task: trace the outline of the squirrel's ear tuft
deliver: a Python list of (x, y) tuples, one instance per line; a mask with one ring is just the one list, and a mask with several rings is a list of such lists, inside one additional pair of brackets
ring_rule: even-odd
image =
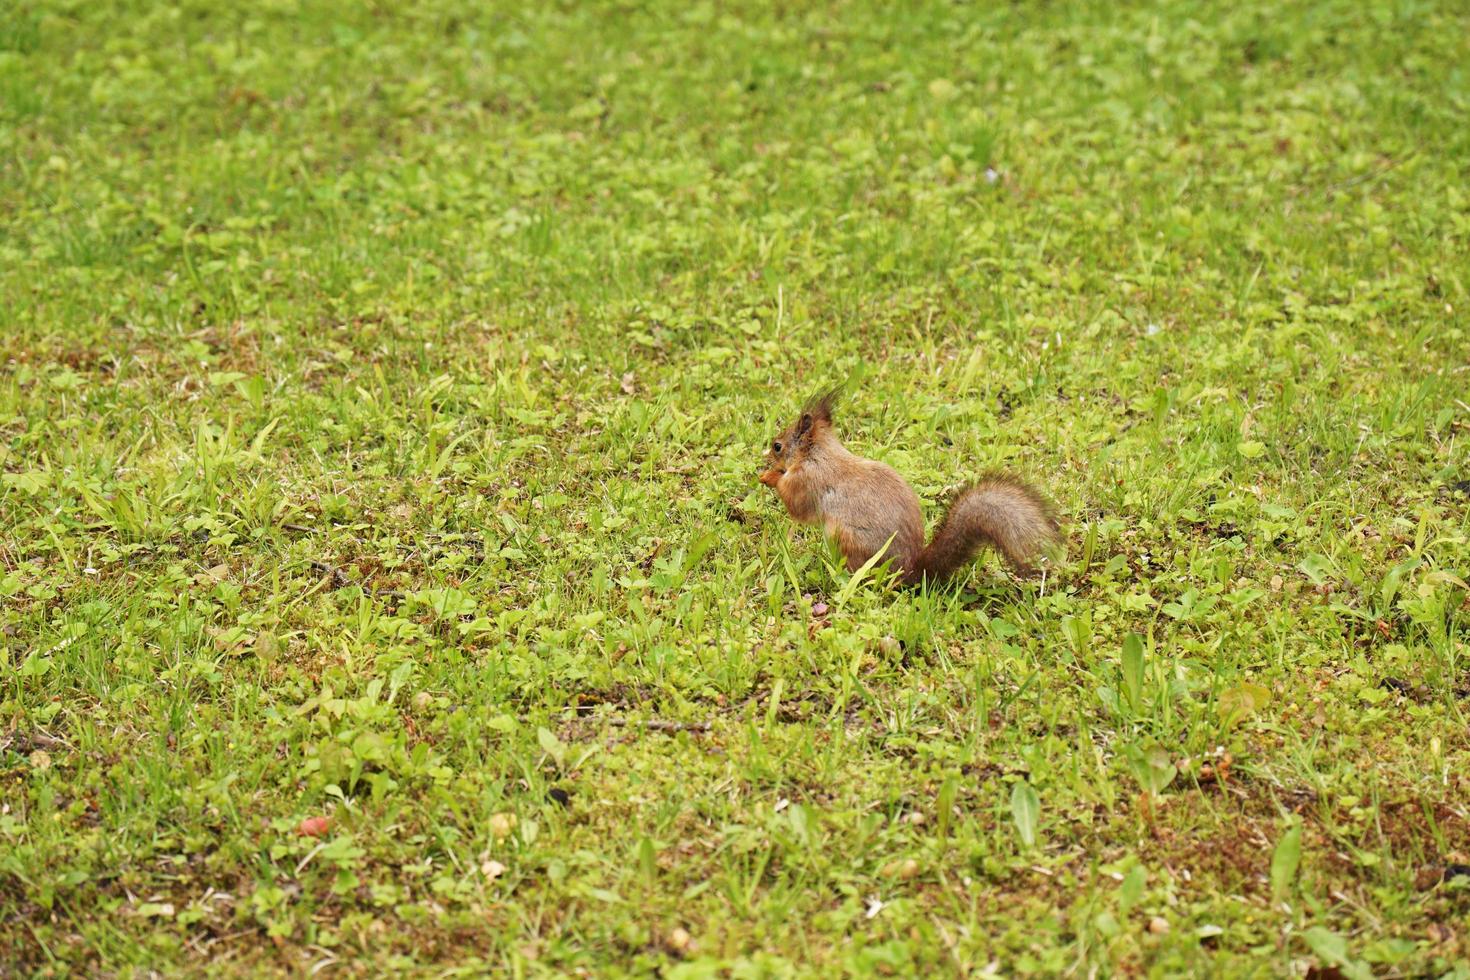
[(809, 416), (814, 421), (818, 421), (830, 424), (832, 420), (832, 410), (840, 392), (840, 386), (834, 386), (812, 397), (803, 408), (803, 419)]

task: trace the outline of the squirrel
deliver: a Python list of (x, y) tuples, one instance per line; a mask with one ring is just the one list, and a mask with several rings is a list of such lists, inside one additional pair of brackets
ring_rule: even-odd
[(1031, 486), (1006, 474), (992, 473), (982, 477), (955, 497), (931, 541), (926, 546), (919, 497), (891, 466), (850, 453), (831, 429), (836, 390), (819, 394), (808, 401), (795, 421), (772, 441), (759, 481), (775, 490), (796, 522), (822, 526), (838, 545), (849, 571), (856, 571), (883, 549), (905, 585), (943, 581), (973, 559), (984, 545), (996, 548), (1019, 574), (1032, 575), (1038, 552), (1057, 541), (1059, 525), (1053, 506)]

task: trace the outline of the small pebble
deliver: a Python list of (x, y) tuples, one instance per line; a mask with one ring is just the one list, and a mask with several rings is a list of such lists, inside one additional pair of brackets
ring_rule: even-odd
[(1155, 935), (1164, 935), (1170, 931), (1170, 925), (1164, 918), (1155, 916), (1149, 921), (1149, 932)]
[(331, 818), (323, 816), (316, 816), (303, 819), (298, 825), (297, 829), (298, 835), (310, 837), (321, 837), (327, 834), (331, 828)]
[(492, 836), (497, 840), (503, 840), (515, 829), (517, 822), (516, 814), (504, 812), (491, 815), (489, 822), (489, 826)]

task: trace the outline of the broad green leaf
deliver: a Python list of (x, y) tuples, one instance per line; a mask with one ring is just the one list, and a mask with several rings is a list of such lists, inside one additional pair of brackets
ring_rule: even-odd
[(1217, 703), (1217, 711), (1221, 720), (1227, 724), (1235, 724), (1251, 716), (1269, 704), (1271, 697), (1270, 690), (1261, 685), (1249, 682), (1242, 682), (1220, 693)]
[(1125, 917), (1142, 898), (1148, 875), (1147, 869), (1140, 863), (1129, 870), (1120, 886), (1118, 895), (1119, 913)]
[(1296, 877), (1301, 859), (1302, 825), (1298, 823), (1290, 827), (1282, 836), (1274, 850), (1271, 862), (1270, 875), (1273, 898), (1279, 902), (1284, 900), (1289, 894)]
[(1158, 744), (1146, 745), (1135, 745), (1129, 747), (1125, 756), (1128, 766), (1143, 790), (1156, 794), (1166, 788), (1177, 777), (1177, 769), (1168, 750)]
[(1301, 571), (1316, 585), (1321, 585), (1333, 574), (1334, 568), (1331, 562), (1321, 554), (1312, 554), (1299, 563), (1296, 567)]
[(1241, 456), (1248, 459), (1257, 459), (1264, 455), (1266, 450), (1265, 444), (1259, 441), (1244, 441), (1238, 444), (1237, 449)]
[(1143, 696), (1144, 658), (1144, 650), (1142, 638), (1137, 633), (1130, 633), (1125, 637), (1122, 653), (1122, 670), (1125, 693), (1130, 707), (1136, 709), (1140, 706)]
[(1351, 980), (1372, 980), (1373, 973), (1365, 964), (1352, 958), (1347, 942), (1343, 937), (1323, 927), (1314, 926), (1304, 930), (1300, 934), (1315, 955), (1325, 962), (1340, 969)]
[(1014, 784), (1011, 796), (1011, 810), (1014, 823), (1022, 843), (1029, 848), (1035, 844), (1040, 811), (1040, 801), (1036, 790), (1027, 782), (1022, 781)]
[(937, 830), (941, 839), (948, 835), (951, 822), (954, 804), (958, 789), (958, 778), (954, 775), (950, 775), (945, 779), (940, 788), (937, 800)]
[(852, 575), (839, 592), (833, 603), (838, 609), (843, 607), (875, 566), (889, 557), (889, 550), (894, 537), (890, 535), (884, 546), (876, 552), (856, 571)]
[(641, 872), (646, 880), (650, 882), (654, 881), (657, 876), (657, 851), (652, 839), (645, 835), (640, 838), (638, 846), (638, 859)]
[(538, 729), (537, 734), (538, 742), (542, 749), (559, 765), (565, 760), (566, 746), (558, 739), (556, 735), (547, 729), (543, 727)]

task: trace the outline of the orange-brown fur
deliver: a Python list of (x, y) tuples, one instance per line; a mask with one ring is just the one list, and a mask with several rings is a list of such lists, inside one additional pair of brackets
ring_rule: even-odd
[(1018, 571), (1030, 572), (1041, 549), (1056, 540), (1058, 526), (1051, 505), (1028, 484), (1002, 474), (987, 475), (955, 497), (930, 544), (924, 544), (922, 515), (917, 495), (895, 470), (883, 463), (858, 457), (844, 447), (831, 428), (832, 395), (828, 393), (809, 402), (796, 421), (773, 440), (761, 481), (776, 491), (794, 520), (823, 527), (836, 542), (850, 570), (856, 570), (887, 545), (885, 556), (909, 583), (944, 579), (972, 560), (983, 546), (995, 547)]

